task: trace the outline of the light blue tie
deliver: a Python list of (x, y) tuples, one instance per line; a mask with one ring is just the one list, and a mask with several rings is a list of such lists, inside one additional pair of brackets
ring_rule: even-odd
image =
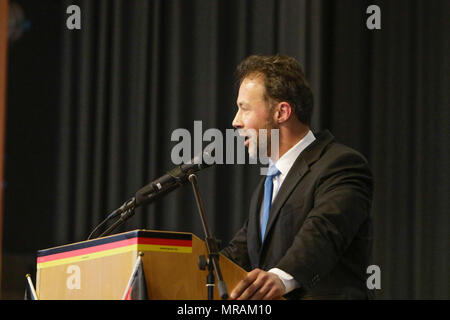
[(271, 207), (273, 191), (273, 177), (274, 177), (280, 174), (280, 171), (275, 167), (277, 166), (273, 165), (269, 167), (265, 181), (264, 188), (263, 212), (263, 214), (261, 226), (261, 238), (263, 242), (264, 238), (270, 211)]

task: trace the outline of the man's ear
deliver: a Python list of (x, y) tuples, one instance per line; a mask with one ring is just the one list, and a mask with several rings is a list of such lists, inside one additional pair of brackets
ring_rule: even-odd
[(280, 102), (277, 106), (276, 119), (275, 119), (277, 123), (281, 124), (281, 123), (285, 122), (290, 119), (293, 110), (289, 103), (285, 102)]

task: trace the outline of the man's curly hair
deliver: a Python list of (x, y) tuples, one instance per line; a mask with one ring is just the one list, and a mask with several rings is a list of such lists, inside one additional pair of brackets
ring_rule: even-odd
[(312, 91), (300, 64), (295, 58), (282, 55), (269, 56), (253, 55), (248, 57), (239, 64), (236, 71), (236, 77), (240, 85), (245, 78), (251, 76), (263, 76), (265, 87), (265, 98), (270, 101), (270, 98), (276, 102), (286, 102), (290, 104), (299, 120), (306, 125), (310, 125), (313, 108), (313, 96)]

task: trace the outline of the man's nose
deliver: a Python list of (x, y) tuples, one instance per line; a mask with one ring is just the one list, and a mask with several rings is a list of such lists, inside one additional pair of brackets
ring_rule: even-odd
[(235, 128), (242, 128), (242, 123), (240, 115), (240, 111), (238, 111), (235, 116), (235, 117), (232, 122), (232, 126)]

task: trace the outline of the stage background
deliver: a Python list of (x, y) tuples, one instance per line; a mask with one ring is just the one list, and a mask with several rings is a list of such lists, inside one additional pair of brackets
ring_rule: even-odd
[[(233, 75), (236, 65), (248, 55), (281, 53), (295, 56), (304, 67), (315, 93), (314, 130), (329, 129), (339, 141), (357, 149), (367, 157), (374, 175), (375, 185), (373, 208), (374, 234), (373, 263), (381, 267), (381, 289), (376, 291), (376, 297), (384, 299), (450, 299), (449, 282), (449, 120), (449, 1), (359, 1), (286, 0), (248, 1), (116, 1), (102, 0), (90, 1), (17, 1), (31, 26), (18, 40), (9, 42), (7, 125), (4, 208), (2, 299), (22, 299), (25, 286), (25, 273), (35, 274), (36, 250), (85, 240), (95, 225), (143, 186), (171, 168), (172, 130), (183, 127), (192, 132), (194, 120), (202, 120), (203, 131), (209, 128), (229, 129), (236, 110), (237, 89)], [(258, 168), (246, 165), (220, 165), (199, 173), (199, 182), (213, 233), (225, 243), (230, 240), (247, 216), (249, 197), (259, 179)], [(193, 232), (203, 238), (202, 230), (191, 188), (187, 185), (152, 205), (139, 210), (121, 231), (139, 228)], [(81, 30), (67, 30), (66, 7), (78, 3), (82, 11)], [(372, 3), (381, 7), (381, 30), (368, 30), (366, 9)]]

